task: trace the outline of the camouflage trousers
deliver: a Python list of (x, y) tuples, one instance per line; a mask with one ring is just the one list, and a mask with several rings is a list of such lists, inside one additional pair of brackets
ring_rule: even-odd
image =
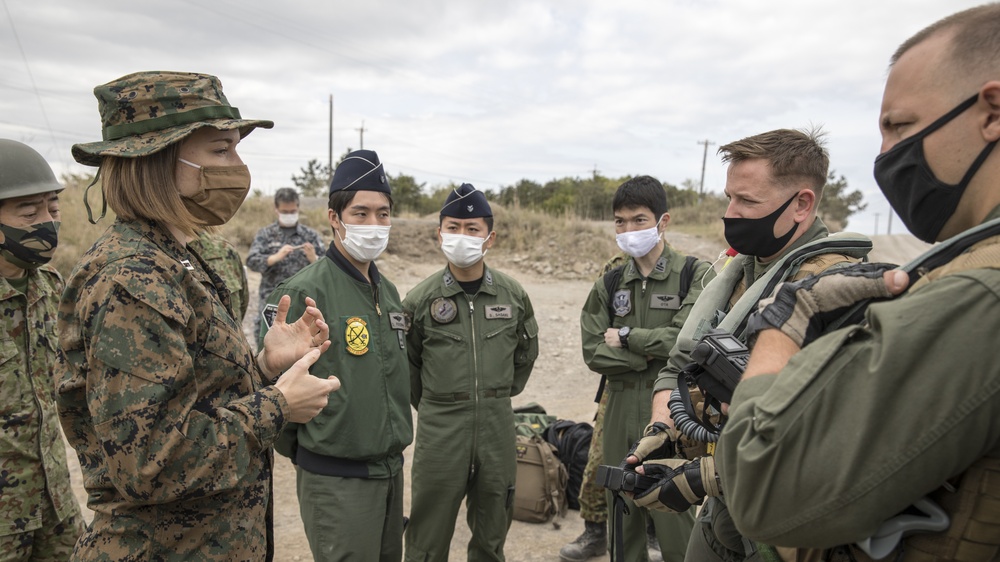
[(607, 502), (604, 488), (598, 485), (596, 481), (596, 472), (599, 465), (603, 464), (603, 439), (605, 414), (607, 407), (609, 393), (605, 388), (600, 398), (593, 426), (593, 434), (588, 454), (588, 461), (583, 473), (581, 486), (578, 498), (580, 505), (580, 516), (586, 521), (596, 523), (605, 523), (608, 518)]
[(78, 537), (84, 532), (85, 522), (79, 510), (62, 521), (56, 521), (56, 514), (50, 501), (44, 501), (43, 524), (41, 528), (35, 530), (3, 536), (0, 536), (0, 562), (62, 562), (70, 559)]

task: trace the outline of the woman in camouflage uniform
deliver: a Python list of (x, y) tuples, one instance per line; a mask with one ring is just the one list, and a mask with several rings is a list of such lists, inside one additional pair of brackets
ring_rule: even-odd
[[(58, 399), (62, 425), (80, 460), (94, 520), (76, 545), (74, 560), (263, 560), (271, 558), (271, 444), (286, 422), (308, 422), (326, 403), (328, 395), (340, 382), (308, 376), (308, 367), (329, 347), (328, 328), (312, 305), (295, 324), (285, 323), (286, 301), (260, 355), (255, 358), (232, 312), (231, 296), (217, 272), (185, 244), (207, 228), (227, 222), (237, 210), (249, 189), (249, 173), (234, 148), (255, 127), (271, 128), (271, 121), (244, 120), (225, 98), (218, 79), (209, 75), (143, 71), (95, 88), (102, 116), (104, 141), (73, 146), (74, 158), (83, 164), (100, 166), (104, 194), (118, 218), (74, 268), (61, 300), (59, 318), (62, 377)], [(281, 381), (271, 386), (271, 376), (288, 369)]]

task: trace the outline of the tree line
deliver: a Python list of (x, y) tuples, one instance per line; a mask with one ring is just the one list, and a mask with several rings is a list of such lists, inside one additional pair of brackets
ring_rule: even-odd
[[(591, 177), (568, 177), (552, 179), (543, 184), (529, 179), (522, 179), (513, 185), (501, 187), (497, 190), (483, 190), (489, 200), (509, 208), (526, 208), (554, 215), (602, 221), (612, 219), (612, 202), (616, 188), (633, 176), (607, 177), (595, 172)], [(414, 177), (402, 173), (394, 176), (387, 173), (392, 188), (394, 204), (399, 211), (422, 215), (436, 213), (456, 185), (450, 184), (428, 188), (426, 183), (418, 183)], [(860, 190), (850, 190), (846, 178), (830, 171), (819, 207), (820, 217), (835, 229), (843, 228), (850, 216), (866, 208)], [(666, 182), (662, 182), (670, 209), (696, 207), (708, 201), (715, 209), (726, 199), (722, 194), (700, 194), (692, 180), (686, 180), (680, 187)], [(332, 168), (314, 159), (290, 178), (294, 185), (305, 196), (325, 196), (332, 173)]]

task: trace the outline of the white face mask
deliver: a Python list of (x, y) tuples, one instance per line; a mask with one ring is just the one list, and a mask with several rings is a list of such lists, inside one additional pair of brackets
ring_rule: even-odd
[(457, 234), (445, 233), (441, 233), (442, 240), (441, 249), (450, 263), (460, 268), (466, 268), (473, 265), (483, 258), (486, 252), (483, 248), (486, 238)]
[(293, 212), (291, 213), (278, 213), (278, 217), (277, 221), (280, 227), (292, 227), (296, 225), (299, 219), (299, 212)]
[(645, 256), (656, 246), (660, 239), (658, 224), (652, 228), (635, 231), (624, 232), (616, 235), (617, 244), (622, 251), (633, 257), (638, 258)]
[(351, 225), (340, 221), (346, 232), (341, 241), (346, 251), (357, 260), (363, 262), (372, 262), (387, 248), (390, 226), (370, 225)]

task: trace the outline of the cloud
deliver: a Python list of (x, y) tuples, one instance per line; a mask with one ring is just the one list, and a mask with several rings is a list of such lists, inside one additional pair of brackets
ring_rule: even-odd
[(646, 173), (676, 184), (700, 177), (705, 138), (713, 142), (706, 167), (706, 187), (720, 192), (726, 178), (713, 150), (720, 144), (770, 129), (822, 124), (828, 133), (833, 168), (866, 194), (872, 212), (889, 210), (871, 181), (871, 163), (878, 150), (877, 115), (888, 57), (899, 42), (939, 17), (979, 2), (957, 0), (945, 6), (935, 0), (839, 1), (649, 0), (619, 4), (595, 0), (514, 1), (495, 3), (430, 0), (335, 3), (295, 0), (278, 3), (263, 0), (159, 3), (82, 3), (75, 0), (6, 1), (0, 24), (17, 32), (0, 34), (0, 135), (30, 142), (61, 171), (84, 171), (69, 158), (69, 145), (99, 139), (100, 127), (92, 87), (133, 71), (158, 69), (204, 71), (221, 77), (228, 97), (248, 117), (274, 119), (276, 128), (251, 135), (240, 147), (258, 188), (270, 191), (286, 184), (310, 158), (327, 159), (329, 95), (334, 95), (334, 157), (359, 146), (362, 121), (366, 148), (378, 150), (388, 169), (408, 173), (430, 186), (467, 180), (489, 189), (525, 178), (543, 182), (554, 177), (588, 175), (595, 169), (609, 176)]

